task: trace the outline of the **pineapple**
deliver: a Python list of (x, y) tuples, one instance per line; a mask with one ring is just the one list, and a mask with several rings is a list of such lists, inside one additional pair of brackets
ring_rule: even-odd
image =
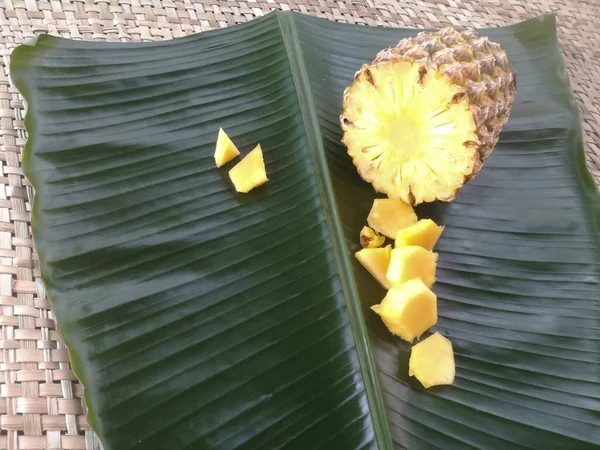
[(452, 343), (438, 332), (436, 332), (412, 348), (409, 364), (409, 375), (414, 376), (422, 383), (425, 388), (437, 385), (453, 384), (455, 375), (455, 364)]
[(397, 286), (392, 287), (379, 305), (375, 305), (370, 308), (379, 315), (390, 332), (409, 342), (419, 337), (429, 328), (437, 324), (437, 297), (420, 279), (413, 279)]
[(392, 249), (389, 265), (386, 274), (386, 280), (393, 286), (403, 283), (414, 278), (419, 278), (429, 288), (433, 285), (436, 279), (436, 269), (438, 254), (418, 246), (405, 246)]
[(388, 199), (382, 198), (380, 199), (375, 199), (367, 219), (369, 226), (378, 232), (392, 239), (396, 237), (398, 230), (405, 228), (417, 222), (417, 217), (412, 207), (401, 200), (397, 199)]
[(222, 128), (220, 128), (218, 134), (215, 152), (214, 157), (217, 168), (221, 167), (225, 164), (237, 157), (240, 153), (229, 137)]
[(390, 289), (390, 284), (386, 278), (386, 274), (390, 260), (391, 250), (391, 246), (387, 246), (383, 248), (365, 248), (355, 253), (355, 257), (380, 284), (386, 289)]
[(411, 226), (398, 231), (395, 242), (395, 247), (408, 246), (420, 246), (427, 250), (433, 250), (434, 247), (442, 233), (444, 228), (443, 226), (438, 226), (435, 222), (430, 219), (423, 219)]
[(380, 235), (375, 232), (372, 228), (366, 226), (361, 229), (360, 235), (360, 241), (362, 246), (366, 248), (374, 248), (381, 247), (385, 241), (385, 237)]
[(371, 65), (365, 65), (356, 73), (354, 81), (344, 92), (341, 125), (344, 132), (343, 141), (360, 175), (378, 191), (413, 205), (436, 200), (452, 201), (463, 184), (474, 178), (496, 145), (500, 132), (507, 121), (516, 92), (516, 74), (509, 64), (506, 54), (497, 43), (490, 42), (487, 37), (479, 37), (475, 31), (458, 31), (446, 28), (436, 32), (421, 32), (416, 37), (401, 40), (397, 46), (381, 51)]
[(246, 193), (255, 188), (267, 182), (268, 180), (265, 167), (262, 150), (260, 144), (259, 144), (235, 166), (229, 171), (229, 176), (237, 192)]

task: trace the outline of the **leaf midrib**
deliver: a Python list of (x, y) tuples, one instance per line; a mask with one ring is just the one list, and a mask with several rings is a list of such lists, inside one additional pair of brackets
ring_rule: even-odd
[(289, 12), (275, 11), (290, 67), (290, 71), (297, 95), (315, 175), (323, 204), (333, 250), (339, 272), (340, 279), (360, 366), (371, 416), (376, 442), (381, 450), (390, 450), (394, 448), (388, 423), (386, 410), (379, 381), (377, 370), (361, 309), (361, 304), (346, 246), (330, 174), (325, 155), (325, 150), (317, 118), (318, 117), (300, 42), (296, 30), (295, 14)]

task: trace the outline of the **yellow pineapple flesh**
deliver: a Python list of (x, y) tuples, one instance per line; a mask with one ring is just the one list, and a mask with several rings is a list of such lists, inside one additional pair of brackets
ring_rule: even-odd
[(427, 250), (432, 250), (437, 242), (443, 231), (444, 227), (437, 225), (432, 219), (421, 219), (415, 224), (401, 230), (396, 234), (395, 247), (408, 246), (419, 246)]
[(431, 287), (434, 283), (436, 279), (436, 270), (438, 254), (418, 246), (405, 246), (396, 248), (391, 251), (390, 261), (386, 275), (387, 281), (393, 286), (403, 283), (414, 278), (419, 278), (427, 287)]
[(365, 248), (355, 253), (355, 257), (363, 266), (384, 288), (389, 289), (390, 285), (386, 278), (386, 274), (390, 260), (391, 250), (391, 246), (387, 246), (382, 248)]
[(371, 309), (379, 315), (390, 332), (409, 342), (419, 337), (429, 328), (437, 324), (437, 297), (420, 279), (414, 279), (391, 288), (380, 304), (372, 306)]
[(415, 376), (422, 383), (425, 388), (438, 385), (446, 385), (454, 383), (455, 373), (455, 364), (452, 343), (438, 332), (437, 332), (417, 344), (412, 349), (409, 364), (409, 376)]
[(411, 206), (405, 202), (399, 199), (379, 198), (381, 199), (375, 199), (367, 219), (369, 226), (379, 233), (392, 239), (395, 238), (398, 231), (417, 222), (417, 216)]
[(218, 134), (214, 156), (215, 162), (217, 167), (221, 167), (225, 164), (237, 157), (240, 153), (229, 137), (222, 128), (220, 128)]
[(235, 166), (229, 171), (229, 176), (237, 192), (247, 193), (253, 189), (267, 182), (268, 180), (265, 167), (263, 155), (260, 145), (258, 145)]

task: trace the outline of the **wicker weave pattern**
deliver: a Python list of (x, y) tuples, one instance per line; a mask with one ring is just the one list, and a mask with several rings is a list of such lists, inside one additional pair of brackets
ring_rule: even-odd
[(600, 0), (542, 0), (533, 4), (524, 0), (501, 1), (429, 0), (366, 0), (344, 1), (318, 0), (265, 0), (256, 2), (212, 0), (60, 0), (46, 1), (24, 0), (4, 0), (0, 10), (0, 243), (0, 449), (100, 449), (99, 443), (87, 425), (81, 400), (82, 389), (69, 367), (68, 353), (58, 339), (51, 310), (46, 298), (31, 234), (30, 217), (32, 190), (20, 167), (21, 152), (26, 139), (23, 120), (23, 102), (8, 77), (9, 54), (16, 46), (42, 32), (77, 39), (123, 41), (144, 41), (176, 38), (189, 34), (248, 21), (273, 9), (294, 10), (338, 21), (375, 26), (397, 26), (421, 28), (440, 27), (444, 25), (490, 27), (509, 24), (544, 13), (556, 13), (559, 19), (559, 33), (568, 71), (581, 113), (585, 136), (588, 165), (600, 186), (600, 80), (596, 74), (600, 63)]

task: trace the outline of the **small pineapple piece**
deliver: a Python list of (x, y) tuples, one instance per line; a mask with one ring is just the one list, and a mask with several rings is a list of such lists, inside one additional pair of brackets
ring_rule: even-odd
[(246, 193), (268, 181), (263, 156), (262, 150), (259, 144), (235, 166), (229, 171), (229, 176), (235, 187), (236, 191)]
[(404, 246), (392, 250), (386, 277), (392, 286), (403, 283), (414, 278), (419, 278), (429, 288), (433, 285), (436, 279), (436, 269), (438, 254), (418, 246)]
[(215, 153), (214, 154), (215, 161), (218, 168), (237, 157), (240, 153), (237, 148), (222, 128), (220, 128), (218, 134)]
[(430, 219), (423, 219), (414, 224), (397, 232), (395, 243), (395, 247), (408, 246), (420, 246), (427, 250), (433, 250), (434, 247), (442, 233), (444, 228), (443, 226), (438, 226), (435, 222)]
[(375, 199), (367, 219), (369, 226), (378, 232), (394, 240), (399, 230), (414, 224), (417, 222), (417, 217), (412, 207), (408, 204), (399, 199)]
[(360, 241), (362, 246), (366, 248), (374, 248), (381, 247), (385, 241), (385, 237), (378, 234), (372, 229), (370, 227), (364, 226), (361, 231), (360, 236)]
[(451, 341), (437, 332), (428, 338), (417, 344), (412, 348), (409, 364), (409, 376), (414, 376), (427, 388), (432, 386), (452, 384), (455, 376), (455, 364), (453, 351)]
[(370, 308), (379, 315), (390, 332), (409, 342), (419, 337), (428, 329), (437, 323), (437, 296), (419, 279), (412, 279), (402, 284), (392, 287), (379, 305), (375, 305)]
[(367, 270), (384, 288), (389, 289), (390, 285), (385, 275), (389, 265), (391, 250), (391, 246), (387, 246), (383, 248), (365, 248), (354, 254), (357, 259)]

